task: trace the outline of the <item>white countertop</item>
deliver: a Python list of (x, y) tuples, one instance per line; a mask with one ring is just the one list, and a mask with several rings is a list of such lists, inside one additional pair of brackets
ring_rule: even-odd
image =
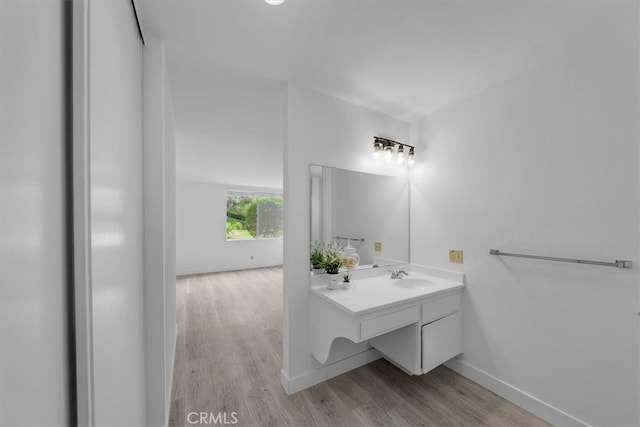
[[(379, 276), (363, 279), (353, 280), (350, 290), (338, 289), (329, 291), (325, 285), (313, 286), (310, 292), (325, 299), (353, 316), (359, 316), (373, 311), (378, 310), (453, 291), (464, 287), (463, 283), (455, 281), (418, 273), (410, 272), (409, 276), (402, 279), (390, 279), (389, 275)], [(399, 286), (417, 279), (421, 279), (427, 282), (424, 286), (409, 287)]]

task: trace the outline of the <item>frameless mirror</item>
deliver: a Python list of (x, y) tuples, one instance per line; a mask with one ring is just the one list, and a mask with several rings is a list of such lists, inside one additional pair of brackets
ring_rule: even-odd
[(359, 269), (409, 263), (409, 183), (407, 179), (359, 172), (324, 166), (310, 165), (311, 185), (311, 225), (310, 236), (311, 242), (337, 243), (342, 247), (348, 246), (348, 238), (360, 257)]

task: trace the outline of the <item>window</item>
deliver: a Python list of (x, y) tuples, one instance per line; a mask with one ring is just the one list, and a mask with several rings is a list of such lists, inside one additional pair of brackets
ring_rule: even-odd
[(283, 198), (281, 193), (256, 192), (229, 190), (227, 194), (227, 211), (226, 232), (228, 240), (239, 240), (273, 238), (281, 238), (283, 234)]

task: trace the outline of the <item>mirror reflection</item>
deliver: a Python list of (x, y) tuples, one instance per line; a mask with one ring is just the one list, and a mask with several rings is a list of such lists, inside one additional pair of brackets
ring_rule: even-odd
[(311, 187), (311, 226), (310, 235), (311, 243), (337, 244), (341, 246), (344, 254), (356, 252), (359, 258), (357, 269), (387, 266), (409, 262), (409, 183), (407, 179), (395, 177), (371, 174), (324, 166), (310, 165)]

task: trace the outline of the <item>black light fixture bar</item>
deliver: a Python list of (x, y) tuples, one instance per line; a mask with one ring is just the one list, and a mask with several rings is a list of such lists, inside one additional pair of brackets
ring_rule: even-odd
[(373, 149), (372, 154), (375, 160), (382, 160), (386, 163), (392, 162), (394, 158), (397, 164), (410, 166), (415, 163), (415, 147), (412, 145), (403, 143), (389, 139), (376, 136), (374, 136)]
[(374, 143), (378, 143), (378, 142), (382, 144), (383, 148), (389, 146), (393, 147), (398, 146), (407, 147), (411, 149), (415, 149), (415, 146), (413, 146), (409, 144), (403, 143), (393, 140), (376, 136), (375, 138), (374, 136)]

